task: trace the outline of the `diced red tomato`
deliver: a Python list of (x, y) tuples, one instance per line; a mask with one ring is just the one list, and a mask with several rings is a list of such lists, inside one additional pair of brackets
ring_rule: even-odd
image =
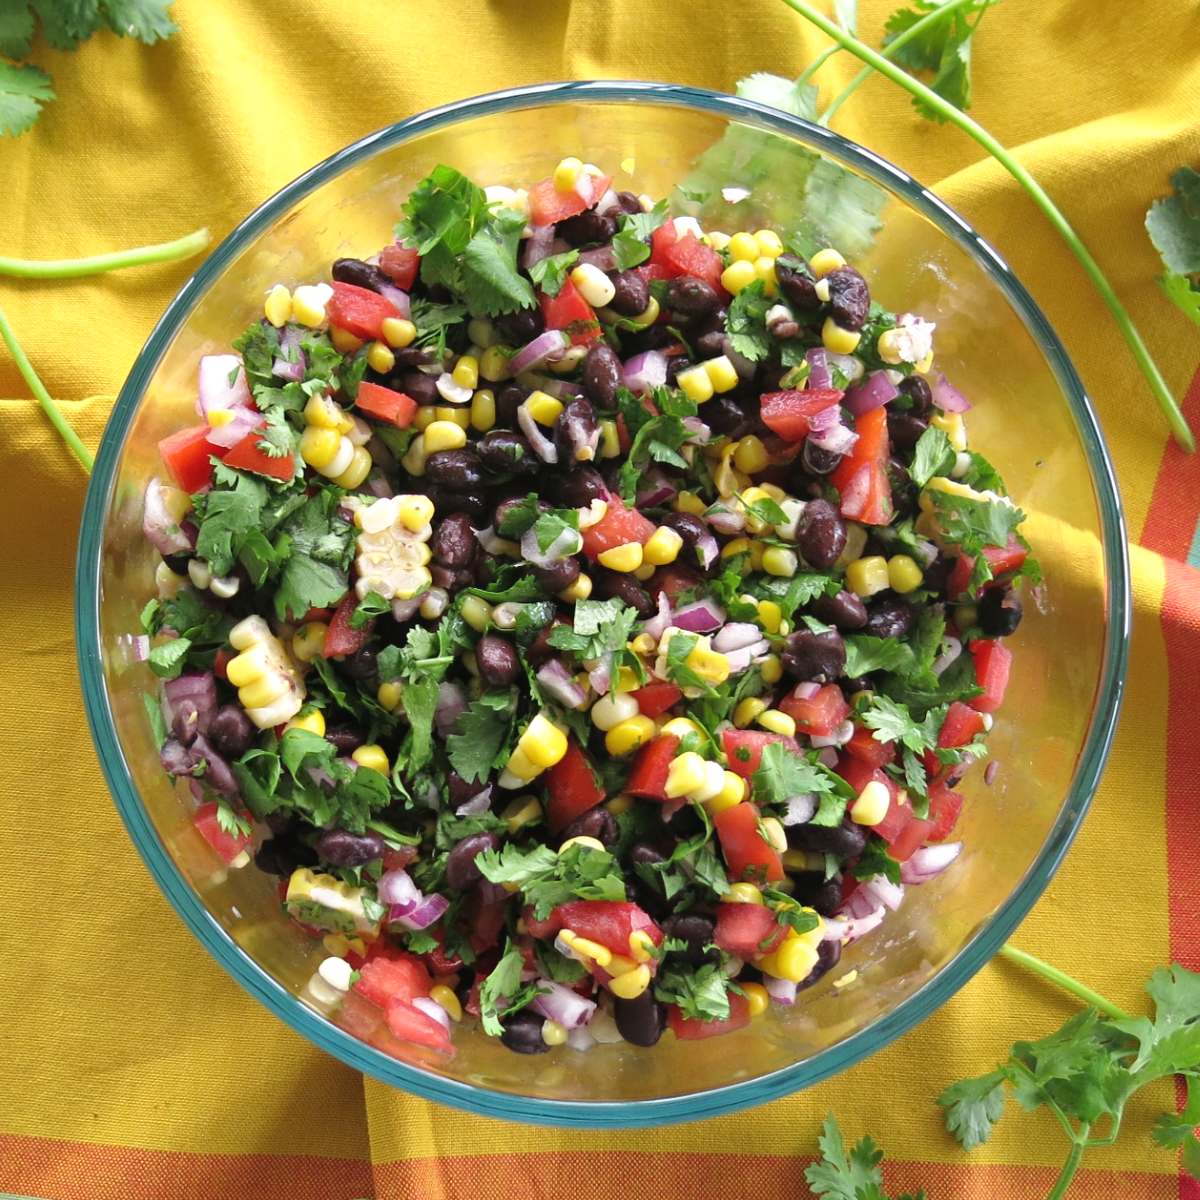
[(636, 931), (642, 931), (657, 944), (662, 943), (663, 935), (661, 929), (643, 909), (631, 902), (578, 900), (559, 905), (553, 912), (560, 923), (559, 929), (568, 929), (617, 953), (628, 956), (630, 952), (630, 937)]
[(411, 1001), (415, 996), (427, 996), (433, 983), (423, 963), (416, 957), (404, 951), (390, 957), (378, 956), (365, 961), (359, 969), (359, 977), (353, 986), (353, 990), (375, 1005), (385, 1009), (393, 1000)]
[(553, 910), (546, 919), (538, 921), (534, 915), (534, 909), (530, 906), (525, 906), (522, 911), (522, 915), (526, 928), (531, 936), (537, 939), (546, 940), (553, 939), (562, 927), (562, 923), (557, 910)]
[(366, 415), (401, 428), (411, 425), (415, 417), (418, 407), (415, 401), (406, 394), (371, 382), (363, 381), (359, 385), (355, 401), (356, 408)]
[(930, 820), (914, 817), (889, 845), (889, 855), (898, 862), (906, 862), (930, 837), (935, 824)]
[(880, 768), (894, 761), (896, 754), (895, 743), (877, 741), (870, 730), (861, 726), (857, 726), (852, 736), (843, 748), (846, 753), (873, 767)]
[(672, 221), (668, 221), (651, 232), (651, 257), (648, 266), (653, 265), (663, 272), (659, 277), (664, 278), (670, 277), (667, 273), (668, 269), (666, 257), (667, 252), (678, 239), (678, 234)]
[(775, 733), (727, 728), (722, 731), (723, 747), (730, 771), (749, 779), (759, 767), (763, 751), (767, 745), (775, 743), (798, 749), (795, 739)]
[(761, 399), (761, 417), (764, 424), (786, 441), (794, 443), (802, 442), (810, 431), (812, 417), (840, 402), (844, 394), (841, 390), (826, 388), (816, 389), (778, 391), (764, 394)]
[(756, 806), (748, 802), (743, 802), (715, 814), (713, 820), (731, 879), (755, 882), (777, 882), (785, 876), (780, 854), (768, 844), (759, 832), (760, 814)]
[(603, 552), (624, 544), (636, 542), (644, 545), (654, 533), (656, 525), (634, 508), (627, 508), (618, 495), (610, 493), (607, 497), (607, 511), (602, 519), (583, 531), (583, 552), (594, 561)]
[[(228, 833), (220, 827), (217, 819), (218, 805), (214, 803), (207, 803), (197, 809), (193, 818), (194, 825), (207, 842), (225, 863), (231, 863), (241, 855), (253, 841), (250, 834)], [(248, 818), (249, 814), (244, 811), (238, 815)]]
[(774, 949), (783, 938), (786, 931), (776, 920), (773, 910), (761, 904), (743, 903), (719, 903), (716, 908), (717, 919), (714, 942), (720, 949), (745, 959), (750, 959)]
[(850, 709), (839, 687), (835, 684), (825, 684), (813, 696), (806, 698), (797, 695), (795, 691), (787, 695), (779, 704), (779, 708), (794, 719), (799, 732), (825, 737), (830, 736), (849, 715)]
[(648, 582), (648, 589), (653, 597), (657, 598), (659, 592), (665, 593), (669, 601), (674, 605), (682, 593), (696, 587), (701, 581), (701, 577), (689, 568), (678, 564), (673, 564), (656, 571)]
[(641, 715), (654, 718), (664, 713), (682, 698), (682, 690), (673, 683), (655, 680), (632, 692), (633, 697), (637, 701)]
[(632, 796), (666, 802), (666, 782), (670, 764), (680, 743), (680, 738), (670, 734), (662, 734), (641, 748), (633, 764), (625, 789)]
[(323, 657), (328, 658), (353, 654), (363, 647), (371, 634), (373, 621), (369, 621), (362, 629), (353, 629), (350, 625), (350, 619), (358, 605), (357, 596), (353, 590), (349, 590), (339, 604), (331, 620), (324, 640)]
[(449, 975), (461, 970), (464, 964), (462, 958), (456, 954), (449, 954), (445, 947), (445, 932), (440, 924), (427, 931), (437, 940), (437, 946), (423, 956), (425, 962), (432, 975), (437, 976)]
[(273, 456), (260, 449), (258, 444), (262, 436), (259, 431), (252, 431), (227, 451), (222, 459), (226, 466), (246, 470), (285, 482), (291, 481), (295, 473), (295, 455)]
[(857, 793), (862, 791), (868, 782), (873, 780), (884, 784), (893, 798), (898, 795), (899, 789), (891, 778), (883, 770), (849, 754), (843, 753), (838, 760), (836, 771)]
[[(1028, 551), (1011, 534), (1005, 547), (984, 547), (983, 554), (992, 574), (992, 579), (982, 585), (984, 590), (996, 585), (996, 581), (1020, 568), (1027, 557)], [(954, 564), (947, 578), (946, 590), (949, 599), (955, 599), (968, 590), (976, 559), (970, 555), (961, 555), (954, 560)]]
[(970, 701), (970, 706), (980, 712), (993, 713), (1001, 706), (1007, 688), (1013, 655), (1000, 640), (981, 639), (971, 643), (969, 649), (974, 659), (977, 684), (983, 692)]
[(887, 473), (889, 450), (885, 407), (880, 407), (858, 417), (856, 422), (857, 442), (830, 475), (830, 479), (841, 495), (841, 509), (842, 515), (866, 524), (883, 525), (889, 523), (893, 514), (890, 484)]
[(426, 1046), (441, 1053), (450, 1054), (453, 1049), (448, 1029), (434, 1018), (425, 1014), (411, 1004), (403, 1000), (394, 1000), (386, 1007), (386, 1019), (388, 1027), (392, 1034), (401, 1040), (420, 1046)]
[(745, 996), (730, 992), (728, 996), (730, 1007), (730, 1015), (727, 1019), (718, 1021), (703, 1021), (685, 1018), (677, 1006), (671, 1005), (668, 1011), (668, 1023), (677, 1038), (684, 1040), (699, 1040), (730, 1033), (745, 1026), (750, 1022), (749, 1003)]
[(415, 281), (419, 263), (419, 255), (416, 249), (406, 247), (397, 242), (384, 248), (379, 255), (379, 268), (402, 290), (410, 292)]
[(673, 276), (665, 264), (652, 260), (632, 269), (648, 284), (657, 281), (665, 281)]
[(383, 856), (383, 868), (384, 872), (406, 868), (419, 857), (417, 847), (405, 844), (393, 849), (386, 850)]
[(233, 652), (222, 646), (215, 653), (213, 670), (216, 676), (223, 680), (228, 681), (227, 670), (227, 664), (234, 656)]
[(959, 818), (965, 798), (959, 793), (952, 790), (942, 781), (936, 781), (929, 787), (929, 797), (930, 803), (929, 816), (932, 826), (927, 836), (927, 841), (943, 841), (951, 834)]
[(605, 795), (586, 756), (575, 739), (571, 737), (564, 757), (545, 773), (548, 793), (547, 820), (551, 833), (558, 833), (575, 819), (593, 808), (604, 800)]
[(941, 748), (955, 748), (967, 745), (980, 733), (984, 731), (984, 721), (980, 712), (961, 701), (954, 701), (949, 706), (937, 739), (937, 745)]
[(531, 221), (534, 226), (553, 224), (579, 214), (592, 207), (603, 196), (611, 181), (609, 176), (592, 177), (590, 198), (586, 198), (573, 189), (568, 192), (561, 192), (556, 188), (552, 177), (540, 181), (529, 188), (528, 196)]
[(371, 340), (383, 339), (382, 322), (387, 319), (399, 317), (400, 313), (390, 301), (378, 293), (355, 285), (334, 281), (332, 285), (333, 295), (328, 302), (327, 309), (330, 324), (361, 338)]
[(651, 260), (640, 269), (646, 273), (647, 280), (677, 277), (683, 275), (690, 275), (703, 280), (715, 289), (723, 300), (728, 294), (721, 283), (722, 261), (718, 253), (702, 243), (690, 232), (681, 237), (670, 220), (651, 233)]
[(222, 457), (225, 453), (222, 448), (212, 445), (208, 440), (211, 427), (205, 424), (181, 430), (162, 439), (158, 444), (159, 453), (176, 484), (185, 492), (194, 493), (210, 485), (213, 480), (213, 469), (210, 456)]
[(345, 1031), (362, 1040), (369, 1040), (378, 1029), (384, 1018), (381, 1009), (353, 991), (347, 993), (333, 1019)]
[(584, 345), (598, 339), (601, 335), (600, 326), (594, 311), (569, 278), (564, 283), (557, 296), (551, 297), (539, 291), (539, 300), (546, 328), (552, 330), (568, 331), (573, 345)]

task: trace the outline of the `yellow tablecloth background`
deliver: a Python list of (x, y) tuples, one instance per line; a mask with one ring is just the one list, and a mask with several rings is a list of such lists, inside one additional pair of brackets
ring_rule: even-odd
[[(1043, 1196), (1062, 1156), (1061, 1135), (1049, 1118), (1015, 1118), (969, 1159), (943, 1132), (933, 1098), (947, 1082), (987, 1068), (1014, 1038), (1050, 1031), (1072, 1010), (1062, 997), (1001, 963), (987, 968), (933, 1018), (872, 1059), (809, 1092), (711, 1123), (629, 1133), (534, 1130), (468, 1117), (380, 1087), (321, 1054), (243, 994), (199, 947), (162, 899), (125, 837), (94, 761), (76, 685), (70, 604), (83, 475), (35, 409), (12, 363), (0, 357), (0, 499), (0, 595), (9, 635), (0, 668), (0, 984), (0, 1190), (58, 1198), (410, 1197), (656, 1196), (800, 1197), (820, 1115), (834, 1108), (850, 1134), (872, 1133), (888, 1147), (892, 1184), (927, 1184), (935, 1196)], [(776, 0), (613, 0), (605, 4), (560, 0), (350, 0), (334, 5), (178, 0), (179, 36), (152, 49), (103, 35), (74, 54), (39, 51), (61, 94), (29, 136), (0, 143), (0, 253), (50, 258), (163, 240), (207, 224), (218, 236), (300, 171), (358, 136), (415, 111), (471, 93), (553, 78), (658, 78), (726, 90), (755, 69), (796, 75), (826, 43)], [(1130, 1007), (1154, 964), (1200, 954), (1196, 901), (1167, 902), (1168, 664), (1164, 635), (1196, 623), (1185, 601), (1195, 573), (1154, 553), (1190, 543), (1200, 492), (1154, 496), (1166, 439), (1147, 390), (1075, 261), (1011, 179), (956, 130), (922, 122), (892, 84), (874, 79), (842, 112), (836, 126), (935, 186), (1006, 255), (1062, 336), (1096, 402), (1118, 466), (1134, 549), (1137, 611), (1125, 716), (1103, 788), (1070, 858), (1020, 932), (1018, 941)], [(1183, 395), (1200, 359), (1200, 339), (1157, 291), (1158, 261), (1141, 228), (1146, 206), (1179, 164), (1200, 161), (1200, 11), (1192, 4), (1009, 0), (988, 15), (974, 49), (975, 114), (1022, 157), (1066, 210), (1138, 321), (1176, 394)], [(136, 351), (189, 268), (177, 264), (59, 285), (0, 280), (0, 302), (68, 417), (92, 445)], [(1090, 1156), (1078, 1196), (1187, 1196), (1169, 1155), (1149, 1146), (1149, 1116), (1171, 1098), (1166, 1084), (1133, 1106), (1119, 1146)], [(864, 0), (861, 27), (874, 44), (891, 4)], [(856, 65), (842, 55), (820, 77), (833, 92)], [(1177, 715), (1171, 744), (1190, 740)]]

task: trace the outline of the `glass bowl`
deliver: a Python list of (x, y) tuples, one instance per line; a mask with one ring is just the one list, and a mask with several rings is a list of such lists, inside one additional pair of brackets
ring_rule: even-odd
[[(133, 366), (105, 432), (87, 497), (79, 543), (76, 607), (78, 651), (87, 714), (105, 776), (130, 835), (161, 889), (197, 937), (232, 977), (313, 1043), (383, 1082), (475, 1113), (542, 1123), (627, 1127), (696, 1119), (771, 1100), (847, 1068), (928, 1016), (987, 962), (1045, 889), (1084, 817), (1111, 744), (1126, 662), (1130, 600), (1123, 518), (1111, 464), (1092, 408), (1056, 335), (1002, 259), (955, 212), (897, 168), (829, 131), (755, 103), (688, 87), (638, 82), (577, 82), (540, 85), (470, 99), (412, 117), (352, 144), (285, 187), (230, 234), (171, 303)], [(724, 1038), (683, 1044), (668, 1035), (652, 1051), (621, 1044), (521, 1057), (477, 1032), (456, 1032), (457, 1055), (448, 1063), (395, 1047), (390, 1055), (352, 1037), (299, 997), (323, 951), (282, 916), (274, 879), (252, 869), (224, 872), (191, 825), (188, 792), (163, 775), (142, 699), (156, 682), (132, 651), (157, 556), (141, 535), (142, 493), (159, 469), (156, 440), (192, 421), (197, 356), (224, 349), (259, 313), (270, 284), (324, 278), (332, 258), (385, 244), (408, 189), (442, 161), (482, 182), (516, 184), (544, 176), (567, 153), (634, 173), (620, 184), (665, 196), (700, 152), (734, 129), (722, 153), (734, 186), (743, 172), (765, 168), (767, 177), (737, 211), (744, 229), (772, 223), (782, 203), (816, 236), (834, 238), (846, 201), (881, 205), (879, 236), (852, 256), (885, 306), (915, 310), (938, 322), (938, 364), (976, 406), (970, 416), (972, 444), (996, 463), (1029, 518), (1026, 527), (1049, 581), (1014, 638), (1014, 677), (990, 743), (1000, 770), (991, 788), (973, 771), (960, 832), (967, 848), (948, 874), (909, 893), (881, 930), (848, 948), (839, 975), (856, 967), (857, 980), (839, 991), (828, 976), (797, 1003)]]

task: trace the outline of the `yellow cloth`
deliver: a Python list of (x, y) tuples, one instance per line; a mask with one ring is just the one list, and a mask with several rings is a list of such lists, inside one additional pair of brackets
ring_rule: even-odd
[[(12, 364), (0, 356), (4, 473), (0, 486), (0, 591), (9, 635), (0, 702), (0, 993), (6, 1010), (0, 1064), (0, 1188), (49, 1200), (405, 1197), (670, 1196), (798, 1197), (820, 1116), (836, 1109), (850, 1135), (872, 1132), (889, 1150), (892, 1186), (926, 1184), (934, 1196), (1043, 1196), (1062, 1156), (1061, 1136), (1048, 1117), (1015, 1118), (969, 1159), (945, 1134), (932, 1097), (949, 1081), (986, 1069), (1014, 1038), (1052, 1029), (1072, 1010), (1062, 997), (1001, 963), (990, 966), (930, 1020), (866, 1063), (800, 1095), (706, 1124), (624, 1134), (520, 1129), (451, 1112), (376, 1085), (314, 1049), (235, 987), (171, 913), (122, 832), (90, 748), (75, 677), (70, 601), (75, 537), (84, 485), (81, 472), (33, 406)], [(104, 35), (74, 54), (40, 51), (61, 95), (29, 136), (0, 144), (0, 253), (50, 258), (163, 240), (207, 224), (217, 236), (301, 170), (360, 135), (418, 110), (474, 92), (551, 78), (659, 78), (726, 90), (755, 69), (795, 75), (826, 43), (778, 1), (403, 0), (307, 5), (274, 0), (178, 0), (179, 35), (152, 50)], [(1136, 621), (1125, 717), (1104, 785), (1073, 852), (1020, 933), (1020, 942), (1130, 1007), (1153, 965), (1198, 952), (1196, 901), (1169, 892), (1167, 815), (1196, 789), (1186, 714), (1168, 725), (1169, 689), (1185, 694), (1175, 657), (1195, 636), (1200, 597), (1187, 557), (1200, 495), (1195, 466), (1164, 454), (1165, 429), (1112, 324), (1067, 250), (1011, 179), (956, 130), (922, 122), (890, 83), (874, 79), (842, 112), (836, 126), (933, 185), (1001, 249), (1060, 332), (1098, 406), (1121, 478), (1135, 553)], [(1159, 263), (1141, 228), (1145, 208), (1175, 167), (1195, 158), (1200, 72), (1195, 11), (1172, 0), (1147, 0), (1106, 16), (1093, 5), (1007, 2), (988, 14), (974, 50), (976, 115), (1031, 166), (1092, 248), (1139, 324), (1177, 396), (1197, 369), (1197, 337), (1156, 288)], [(173, 265), (57, 285), (0, 281), (0, 301), (50, 389), (90, 445), (139, 346), (190, 267)], [(1155, 1198), (1182, 1195), (1170, 1156), (1149, 1146), (1149, 1116), (1171, 1100), (1166, 1084), (1132, 1107), (1119, 1146), (1091, 1154), (1075, 1195)], [(861, 27), (875, 45), (890, 4), (864, 0)], [(821, 76), (833, 92), (856, 65), (841, 56)]]

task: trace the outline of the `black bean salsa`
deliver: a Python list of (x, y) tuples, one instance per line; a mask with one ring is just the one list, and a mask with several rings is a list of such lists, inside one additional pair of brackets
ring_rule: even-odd
[(604, 169), (569, 157), (529, 188), (484, 187), (441, 165), (409, 194), (394, 240), (369, 258), (335, 260), (329, 282), (279, 282), (232, 351), (199, 360), (198, 423), (160, 442), (164, 471), (145, 492), (145, 534), (161, 557), (138, 645), (163, 685), (146, 703), (167, 773), (187, 782), (198, 840), (216, 875), (253, 864), (279, 879), (280, 904), (325, 953), (302, 997), (358, 1037), (402, 1057), (415, 1045), (451, 1055), (455, 1025), (473, 1022), (520, 1054), (624, 1040), (639, 1046), (735, 1031), (833, 972), (832, 988), (854, 984), (841, 952), (956, 859), (961, 777), (980, 757), (1008, 681), (1021, 581), (1040, 582), (1000, 476), (966, 441), (966, 401), (936, 367), (933, 322), (874, 303), (866, 279), (832, 246), (791, 246), (773, 229), (717, 231), (647, 196), (616, 190)]

